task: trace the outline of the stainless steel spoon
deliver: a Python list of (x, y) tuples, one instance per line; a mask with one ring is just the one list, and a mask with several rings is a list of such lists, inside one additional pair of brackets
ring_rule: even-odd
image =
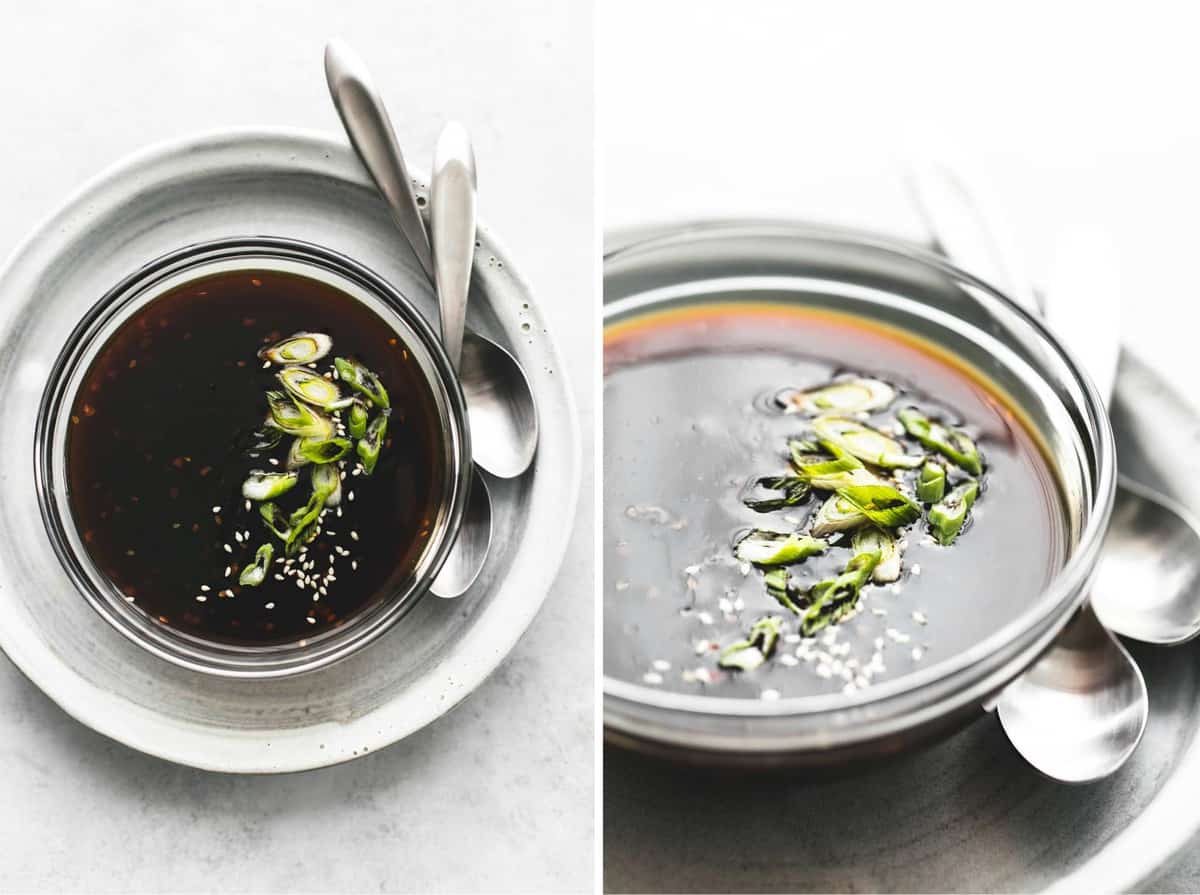
[[(334, 41), (327, 46), (325, 57), (326, 74), (330, 92), (352, 142), (375, 182), (412, 250), (431, 280), (435, 279), (432, 251), (413, 187), (384, 107), (371, 85), (367, 73), (359, 60), (344, 44)], [(487, 558), (492, 538), (492, 505), (489, 491), (478, 466), (472, 463), (472, 474), (467, 507), (452, 550), (429, 589), (438, 597), (453, 598), (463, 595), (478, 577)], [(461, 318), (452, 344), (445, 344), (452, 363), (459, 370), (463, 338)], [(446, 328), (443, 320), (444, 342)]]
[[(1033, 766), (1051, 778), (1070, 784), (1098, 780), (1117, 771), (1135, 750), (1143, 734), (1150, 709), (1143, 675), (1132, 657), (1085, 604), (1067, 624), (1044, 654), (1019, 678), (1004, 689), (995, 703), (1001, 724), (1017, 751)], [(962, 182), (944, 167), (920, 166), (910, 169), (909, 185), (937, 242), (950, 259), (969, 258), (975, 274), (1000, 285), (1035, 314), (1042, 311), (1025, 279), (1012, 276), (1000, 243)], [(1107, 374), (1107, 393), (1111, 392), (1112, 374)]]
[[(430, 196), (433, 265), (439, 304), (443, 344), (456, 371), (462, 367), (465, 320), (476, 234), (476, 177), (473, 151), (465, 129), (452, 122), (442, 131), (435, 153)], [(430, 589), (441, 597), (458, 597), (474, 583), (486, 560), (492, 537), (492, 507), (486, 486), (476, 466), (466, 522), (459, 532), (454, 551)], [(472, 441), (479, 435), (472, 426)]]
[[(533, 394), (525, 373), (512, 355), (496, 343), (480, 335), (467, 332), (459, 375), (467, 402), (475, 463), (502, 479), (520, 476), (530, 465), (536, 452), (539, 430)], [(325, 49), (325, 68), (328, 87), (339, 115), (354, 148), (373, 179), (426, 274), (433, 280), (435, 275), (429, 239), (412, 184), (385, 107), (362, 60), (343, 42), (334, 40)]]

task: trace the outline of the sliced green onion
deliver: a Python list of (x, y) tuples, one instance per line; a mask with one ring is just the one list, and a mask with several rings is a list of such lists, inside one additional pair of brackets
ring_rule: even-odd
[(259, 509), (260, 514), (267, 528), (278, 538), (285, 541), (290, 537), (291, 527), (286, 514), (277, 504), (269, 502), (261, 505)]
[(285, 466), (289, 470), (298, 470), (304, 466), (309, 465), (311, 461), (301, 453), (303, 438), (295, 438), (290, 446)]
[(319, 360), (328, 354), (332, 347), (332, 340), (327, 334), (299, 332), (259, 352), (259, 357), (277, 364), (285, 365), (310, 363)]
[(324, 508), (324, 498), (314, 491), (306, 505), (293, 512), (289, 519), (291, 530), (286, 540), (285, 547), (285, 552), (288, 557), (295, 555), (303, 545), (315, 537), (321, 514)]
[(924, 464), (920, 472), (916, 487), (917, 496), (920, 501), (927, 504), (932, 504), (942, 499), (945, 493), (946, 481), (945, 469), (937, 463), (930, 461)]
[(340, 472), (335, 463), (314, 465), (311, 476), (312, 485), (314, 492), (322, 497), (326, 506), (334, 507), (340, 504), (342, 495), (342, 482)]
[(744, 504), (749, 508), (758, 512), (771, 512), (785, 507), (797, 505), (805, 500), (811, 489), (809, 483), (799, 477), (789, 476), (760, 478), (756, 484), (766, 489), (783, 492), (783, 496), (777, 498), (745, 499)]
[(792, 600), (789, 594), (790, 574), (787, 568), (782, 565), (768, 570), (764, 577), (764, 581), (767, 593), (782, 606), (798, 616), (802, 610)]
[(386, 432), (390, 411), (384, 408), (370, 423), (363, 438), (357, 441), (356, 450), (364, 468), (365, 474), (371, 475), (378, 460)]
[(762, 566), (785, 565), (799, 562), (810, 556), (824, 552), (829, 545), (824, 541), (794, 532), (789, 534), (756, 529), (738, 541), (735, 547), (735, 554), (739, 560)]
[(269, 569), (274, 553), (273, 544), (267, 543), (260, 546), (256, 552), (254, 562), (243, 569), (239, 576), (239, 584), (243, 586), (256, 587), (262, 583)]
[(878, 552), (856, 554), (849, 562), (842, 573), (835, 578), (818, 582), (810, 591), (810, 603), (801, 620), (801, 633), (807, 637), (811, 637), (830, 624), (838, 623), (852, 612), (857, 604), (861, 589), (881, 559)]
[(907, 432), (928, 449), (937, 451), (963, 469), (974, 475), (980, 475), (982, 471), (982, 464), (978, 450), (973, 440), (962, 431), (949, 428), (929, 418), (916, 409), (911, 407), (900, 410), (897, 415)]
[(827, 499), (818, 511), (811, 527), (811, 534), (817, 537), (824, 537), (842, 531), (853, 529), (867, 522), (867, 516), (852, 502), (843, 497), (838, 492)]
[(895, 391), (888, 385), (878, 380), (863, 378), (857, 378), (837, 382), (815, 389), (791, 394), (785, 399), (790, 411), (811, 414), (868, 412), (887, 406), (895, 397)]
[(333, 463), (342, 458), (351, 449), (352, 443), (348, 438), (335, 436), (328, 438), (303, 438), (298, 441), (297, 451), (308, 463), (323, 464)]
[(719, 667), (748, 671), (758, 667), (773, 654), (783, 629), (783, 620), (775, 616), (766, 616), (757, 620), (752, 626), (749, 636), (745, 639), (729, 645), (721, 651), (718, 661)]
[(335, 366), (340, 380), (344, 382), (356, 391), (362, 394), (378, 407), (386, 409), (390, 406), (388, 395), (383, 385), (375, 374), (356, 360), (344, 358), (335, 358)]
[(359, 400), (355, 400), (350, 406), (348, 414), (348, 431), (351, 438), (358, 439), (364, 437), (368, 423), (368, 411), (365, 405)]
[(268, 472), (260, 470), (252, 470), (243, 483), (241, 491), (244, 498), (257, 501), (271, 500), (285, 493), (295, 486), (298, 480), (298, 474), (294, 472)]
[(279, 381), (292, 396), (307, 403), (323, 409), (337, 409), (346, 405), (349, 399), (344, 399), (338, 386), (333, 382), (303, 367), (288, 367), (278, 374)]
[(838, 446), (861, 461), (885, 468), (915, 468), (923, 462), (923, 457), (906, 454), (901, 444), (883, 433), (850, 419), (829, 416), (818, 418), (813, 424), (814, 431), (824, 441)]
[(253, 430), (249, 437), (247, 450), (253, 452), (269, 451), (278, 446), (285, 434), (274, 422), (273, 418), (269, 416), (260, 428)]
[(848, 455), (830, 460), (796, 466), (797, 476), (817, 490), (833, 490), (854, 485), (882, 484), (879, 478), (866, 469), (856, 458)]
[(979, 482), (973, 479), (962, 483), (949, 492), (942, 500), (929, 509), (928, 517), (935, 539), (942, 545), (952, 544), (961, 531), (966, 520), (968, 512), (974, 503), (979, 493)]
[(298, 402), (285, 392), (275, 391), (268, 391), (267, 395), (271, 418), (278, 427), (286, 433), (296, 436), (328, 438), (334, 434), (335, 428), (331, 420), (313, 408)]
[(899, 579), (901, 572), (901, 555), (898, 539), (890, 533), (873, 526), (862, 528), (854, 534), (852, 548), (855, 555), (867, 553), (878, 553), (880, 558), (872, 573), (872, 581), (877, 584), (883, 584), (893, 582)]
[(920, 506), (898, 490), (886, 485), (863, 485), (847, 487), (839, 490), (836, 495), (851, 503), (865, 516), (877, 525), (885, 528), (889, 528), (907, 525), (920, 517), (921, 511)]

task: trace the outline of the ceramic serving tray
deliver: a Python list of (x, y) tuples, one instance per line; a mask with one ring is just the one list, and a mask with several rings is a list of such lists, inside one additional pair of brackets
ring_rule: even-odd
[(88, 184), (19, 246), (0, 276), (0, 373), (6, 386), (0, 455), (5, 457), (4, 496), (0, 507), (0, 647), (29, 678), (77, 720), (134, 748), (177, 762), (218, 771), (264, 773), (294, 771), (345, 761), (393, 743), (431, 722), (470, 694), (510, 651), (541, 606), (564, 555), (578, 489), (578, 433), (568, 383), (534, 297), (506, 251), (483, 225), (480, 229), (468, 325), (509, 347), (527, 371), (538, 407), (542, 433), (534, 466), (516, 481), (489, 481), (495, 508), (493, 551), (478, 582), (461, 600), (427, 598), (379, 641), (327, 669), (276, 680), (255, 682), (222, 679), (170, 665), (126, 640), (85, 603), (52, 552), (33, 492), (33, 421), (54, 356), (81, 315), (117, 281), (165, 253), (193, 243), (230, 237), (273, 236), (308, 241), (347, 255), (390, 281), (436, 326), (436, 298), (349, 146), (319, 135), (292, 130), (211, 133), (152, 148), (118, 165)]

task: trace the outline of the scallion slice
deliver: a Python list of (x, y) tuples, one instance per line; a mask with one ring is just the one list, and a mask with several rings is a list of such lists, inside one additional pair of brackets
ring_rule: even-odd
[(865, 378), (858, 378), (835, 382), (819, 388), (790, 394), (785, 398), (785, 404), (790, 412), (799, 412), (813, 415), (831, 413), (848, 413), (867, 412), (880, 409), (888, 405), (895, 397), (895, 391), (887, 384), (878, 380)]
[(253, 563), (243, 568), (239, 576), (239, 584), (243, 586), (257, 587), (264, 581), (274, 554), (273, 544), (267, 543), (262, 545), (257, 549)]
[(257, 501), (271, 500), (285, 493), (293, 488), (298, 480), (298, 475), (295, 471), (283, 472), (268, 472), (260, 470), (252, 470), (242, 485), (241, 492), (244, 498)]
[(929, 510), (928, 519), (934, 536), (938, 543), (944, 545), (952, 544), (960, 533), (966, 521), (968, 512), (973, 505), (979, 493), (979, 484), (977, 480), (971, 479), (957, 486)]
[(824, 552), (829, 547), (826, 542), (797, 532), (785, 533), (756, 529), (738, 541), (735, 547), (735, 554), (739, 560), (762, 566), (786, 565), (799, 562), (810, 556)]
[(378, 407), (386, 409), (390, 406), (388, 394), (382, 383), (375, 374), (356, 360), (338, 357), (334, 360), (339, 379), (353, 389), (366, 397)]
[(819, 418), (813, 422), (813, 429), (822, 441), (834, 444), (861, 461), (883, 468), (915, 468), (923, 463), (923, 457), (907, 454), (901, 444), (883, 433), (850, 419), (829, 416)]
[(878, 553), (880, 558), (872, 573), (872, 581), (877, 584), (891, 583), (899, 579), (901, 572), (901, 555), (898, 538), (887, 532), (872, 525), (858, 530), (853, 537), (852, 546), (855, 555), (866, 553)]
[(378, 461), (379, 456), (385, 438), (390, 411), (383, 408), (369, 424), (363, 437), (357, 440), (356, 450), (364, 469), (365, 474), (371, 475)]
[(842, 573), (835, 578), (819, 582), (809, 591), (810, 603), (801, 620), (801, 634), (811, 637), (830, 624), (839, 622), (849, 615), (857, 605), (861, 589), (873, 572), (880, 559), (878, 551), (856, 554), (847, 564)]
[(259, 352), (259, 357), (280, 365), (304, 364), (314, 362), (326, 356), (332, 348), (332, 340), (327, 334), (299, 332)]
[(331, 410), (346, 406), (350, 399), (343, 398), (341, 391), (335, 383), (303, 367), (289, 367), (278, 373), (278, 379), (284, 387), (293, 397), (319, 408)]
[(268, 390), (267, 395), (271, 418), (282, 431), (293, 436), (328, 438), (334, 434), (335, 428), (332, 421), (315, 409), (295, 400), (285, 392)]
[(896, 489), (886, 485), (863, 485), (843, 488), (837, 492), (837, 496), (849, 502), (868, 519), (880, 527), (891, 528), (907, 525), (920, 517), (921, 510), (918, 504)]
[(346, 438), (337, 436), (326, 438), (305, 438), (299, 439), (297, 451), (308, 463), (321, 464), (328, 464), (333, 463), (342, 458), (351, 448), (352, 442)]
[(976, 445), (968, 435), (960, 430), (950, 428), (931, 419), (914, 408), (910, 407), (899, 411), (897, 416), (909, 434), (927, 448), (938, 452), (966, 471), (974, 475), (980, 475), (982, 471), (982, 462)]

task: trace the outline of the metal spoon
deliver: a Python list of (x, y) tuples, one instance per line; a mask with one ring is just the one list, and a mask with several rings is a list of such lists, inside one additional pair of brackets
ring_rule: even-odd
[[(1032, 765), (1050, 778), (1076, 784), (1099, 779), (1114, 773), (1128, 760), (1141, 740), (1150, 709), (1143, 675), (1131, 656), (1085, 604), (1067, 624), (1044, 654), (1020, 677), (1004, 689), (996, 703), (1000, 722), (1017, 751)], [(937, 242), (949, 258), (971, 258), (975, 274), (1006, 287), (1034, 313), (1041, 311), (1026, 280), (1009, 274), (1014, 268), (1004, 263), (1005, 253), (965, 186), (947, 169), (921, 165), (910, 170), (909, 184)]]
[[(441, 323), (443, 345), (456, 371), (461, 370), (466, 310), (475, 246), (476, 222), (476, 180), (473, 150), (464, 128), (451, 122), (443, 131), (435, 152), (430, 195), (433, 260)], [(460, 530), (454, 551), (431, 588), (439, 597), (459, 597), (473, 584), (487, 558), (492, 536), (492, 506), (484, 480), (475, 466), (467, 522)], [(472, 440), (478, 435), (472, 427)]]
[[(466, 333), (459, 374), (468, 409), (475, 462), (497, 477), (510, 478), (521, 475), (532, 463), (538, 440), (538, 421), (530, 384), (516, 359), (498, 344), (478, 334)], [(334, 40), (325, 49), (325, 66), (328, 88), (351, 143), (382, 194), (396, 222), (407, 239), (426, 274), (433, 280), (435, 276), (429, 239), (410, 178), (384, 105), (362, 60), (343, 42)]]

